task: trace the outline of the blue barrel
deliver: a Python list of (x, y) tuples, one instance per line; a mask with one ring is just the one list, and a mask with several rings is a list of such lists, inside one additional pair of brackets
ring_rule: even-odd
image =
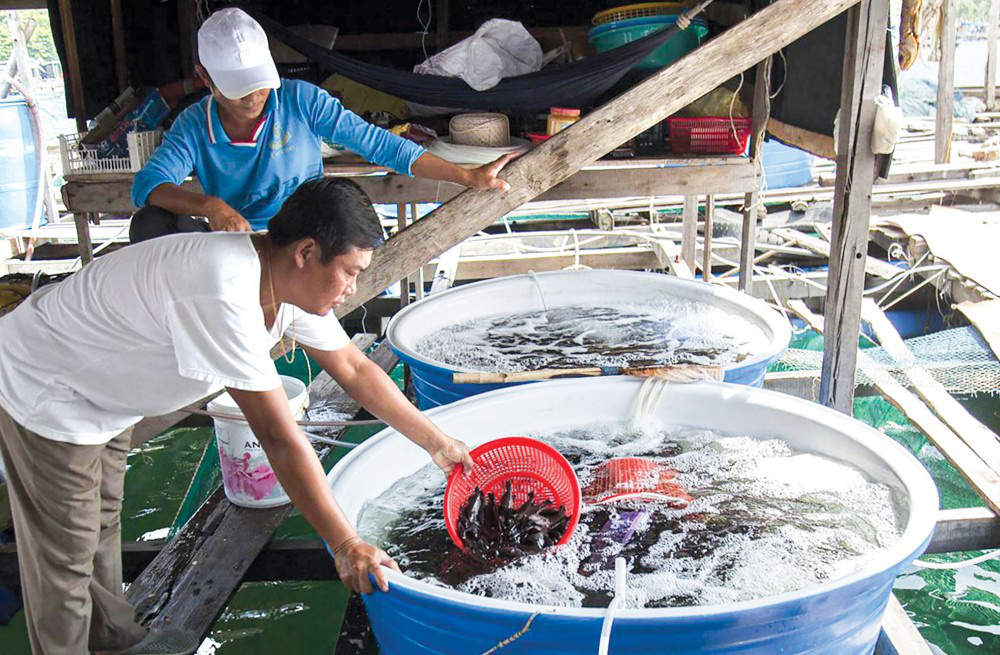
[[(924, 467), (905, 449), (890, 438), (855, 419), (815, 403), (776, 392), (722, 383), (703, 382), (671, 386), (654, 414), (664, 423), (760, 438), (782, 438), (793, 450), (825, 456), (855, 467), (869, 479), (889, 486), (901, 494), (900, 520), (902, 535), (893, 543), (873, 552), (852, 572), (800, 590), (735, 603), (656, 609), (626, 609), (617, 613), (611, 631), (610, 652), (616, 655), (871, 655), (878, 638), (881, 621), (895, 579), (928, 545), (934, 529), (938, 504), (936, 486)], [(363, 596), (382, 655), (464, 655), (484, 652), (523, 630), (531, 619), (530, 628), (500, 651), (506, 655), (544, 653), (551, 655), (597, 653), (604, 609), (539, 605), (473, 595), (384, 569), (391, 589)], [(642, 381), (615, 377), (553, 381), (496, 391), (432, 410), (427, 414), (442, 430), (475, 446), (501, 436), (555, 431), (631, 417)], [(386, 428), (339, 461), (329, 475), (331, 487), (348, 519), (356, 524), (366, 504), (428, 463), (427, 454), (397, 431)]]
[(791, 333), (789, 324), (781, 315), (760, 301), (725, 287), (656, 273), (614, 270), (574, 270), (497, 278), (454, 288), (412, 304), (395, 315), (387, 329), (387, 337), (394, 351), (409, 367), (419, 407), (423, 410), (447, 404), (474, 395), (513, 385), (510, 384), (454, 384), (451, 377), (457, 371), (468, 371), (422, 356), (414, 345), (420, 338), (445, 326), (495, 314), (502, 310), (511, 312), (540, 310), (539, 289), (543, 289), (547, 306), (551, 307), (575, 304), (617, 304), (623, 301), (646, 304), (662, 299), (680, 299), (701, 302), (747, 320), (760, 327), (769, 342), (762, 351), (737, 364), (725, 367), (725, 382), (761, 387), (767, 369), (787, 348)]
[(772, 189), (795, 187), (811, 184), (813, 180), (813, 155), (800, 149), (785, 145), (774, 139), (769, 139), (763, 143), (761, 158), (766, 187)]
[(0, 228), (31, 226), (39, 198), (38, 154), (35, 147), (28, 107), (24, 99), (0, 99)]

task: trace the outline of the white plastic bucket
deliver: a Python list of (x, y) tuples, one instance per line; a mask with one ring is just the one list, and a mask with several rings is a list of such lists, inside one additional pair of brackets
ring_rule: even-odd
[[(209, 403), (207, 408), (210, 413), (231, 416), (233, 420), (217, 417), (213, 418), (222, 472), (224, 490), (229, 500), (239, 506), (255, 508), (266, 508), (278, 506), (290, 502), (269, 463), (263, 449), (233, 398), (227, 392)], [(296, 420), (301, 419), (308, 404), (308, 394), (305, 384), (293, 377), (280, 376), (289, 404), (292, 415)]]

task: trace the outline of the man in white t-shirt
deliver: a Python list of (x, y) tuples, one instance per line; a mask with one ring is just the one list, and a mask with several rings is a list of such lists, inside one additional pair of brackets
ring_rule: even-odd
[(171, 637), (144, 631), (122, 594), (119, 515), (131, 427), (144, 416), (160, 415), (179, 409), (224, 386), (242, 410), (290, 499), (332, 548), (339, 577), (353, 590), (371, 593), (370, 573), (384, 591), (388, 587), (379, 565), (397, 566), (384, 552), (361, 540), (334, 500), (319, 460), (293, 419), (269, 352), (283, 334), (298, 343), (361, 405), (421, 446), (447, 474), (459, 462), (471, 467), (468, 447), (446, 435), (411, 405), (388, 376), (352, 344), (331, 311), (354, 293), (357, 275), (367, 267), (383, 232), (365, 193), (349, 181), (331, 178), (305, 182), (284, 204), (264, 234), (226, 233), (174, 235), (134, 245), (103, 257), (61, 283), (41, 290), (0, 321), (0, 442), (7, 469), (29, 636), (34, 653), (78, 655), (89, 650), (140, 653)]

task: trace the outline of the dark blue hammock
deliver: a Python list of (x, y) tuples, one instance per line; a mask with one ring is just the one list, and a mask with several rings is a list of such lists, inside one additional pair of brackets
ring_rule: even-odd
[(405, 100), (432, 106), (501, 111), (529, 111), (547, 109), (552, 106), (584, 106), (608, 90), (639, 62), (680, 32), (675, 25), (625, 45), (571, 63), (551, 65), (537, 72), (503, 79), (495, 86), (483, 91), (476, 91), (459, 78), (417, 74), (359, 61), (317, 45), (258, 12), (254, 16), (268, 33), (323, 67), (354, 81)]

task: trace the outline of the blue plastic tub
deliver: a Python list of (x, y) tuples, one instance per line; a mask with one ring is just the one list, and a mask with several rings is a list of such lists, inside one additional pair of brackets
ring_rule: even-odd
[[(851, 464), (872, 479), (895, 488), (903, 500), (900, 512), (902, 535), (896, 543), (871, 555), (860, 570), (813, 587), (741, 603), (664, 609), (629, 609), (615, 615), (609, 650), (615, 655), (776, 655), (868, 655), (873, 651), (894, 578), (925, 549), (933, 531), (938, 507), (936, 487), (925, 469), (907, 450), (863, 423), (817, 404), (779, 393), (737, 385), (704, 382), (670, 387), (656, 413), (665, 423), (765, 438), (781, 437), (795, 450), (827, 456)], [(500, 651), (505, 655), (596, 653), (604, 610), (545, 606), (481, 597), (419, 581), (386, 569), (391, 591), (363, 596), (383, 655), (464, 655), (482, 653), (520, 631), (534, 615), (530, 629)], [(474, 446), (502, 436), (546, 433), (631, 416), (641, 381), (621, 377), (556, 381), (507, 389), (466, 399), (427, 413), (445, 432)], [(356, 523), (365, 503), (428, 463), (426, 452), (390, 428), (375, 435), (340, 461), (330, 473), (331, 487), (349, 520)]]
[[(595, 27), (588, 32), (588, 41), (600, 52), (611, 50), (672, 26), (677, 22), (677, 16), (666, 15), (635, 18), (609, 23)], [(690, 27), (657, 48), (634, 67), (640, 70), (657, 70), (665, 67), (678, 60), (698, 47), (701, 41), (708, 33), (708, 26), (704, 20), (695, 18)]]
[(725, 368), (725, 382), (762, 387), (765, 369), (785, 351), (790, 339), (790, 327), (783, 317), (760, 301), (722, 286), (681, 279), (663, 274), (613, 270), (578, 270), (537, 274), (537, 285), (529, 274), (494, 279), (457, 287), (410, 305), (395, 315), (386, 332), (390, 345), (403, 362), (409, 365), (419, 407), (427, 409), (511, 385), (457, 384), (452, 382), (452, 373), (468, 370), (450, 366), (422, 355), (414, 348), (418, 339), (445, 326), (504, 311), (516, 312), (542, 309), (538, 287), (544, 290), (546, 302), (549, 307), (577, 304), (616, 303), (626, 300), (637, 302), (651, 302), (663, 298), (677, 298), (704, 302), (751, 321), (763, 330), (769, 341), (768, 349), (744, 361)]
[(791, 147), (773, 139), (769, 139), (764, 142), (762, 152), (762, 163), (766, 187), (770, 189), (787, 188), (807, 185), (813, 182), (813, 155), (797, 148)]
[(38, 157), (31, 128), (31, 121), (26, 103), (22, 98), (0, 100), (0, 227), (24, 227), (32, 224), (39, 198)]

